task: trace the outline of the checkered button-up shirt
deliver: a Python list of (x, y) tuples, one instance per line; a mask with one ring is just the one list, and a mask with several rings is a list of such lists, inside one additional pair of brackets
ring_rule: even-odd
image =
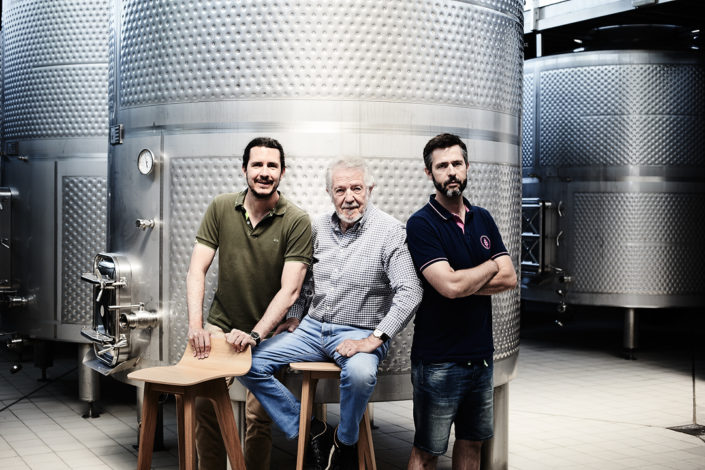
[(404, 327), (414, 314), (421, 300), (423, 291), (406, 244), (406, 234), (404, 226), (391, 216), (369, 204), (360, 221), (343, 233), (339, 226), (339, 219), (335, 213), (321, 217), (313, 225), (314, 253), (312, 267), (299, 299), (290, 310), (287, 317), (302, 318), (308, 308), (308, 315), (319, 321), (354, 326), (367, 329), (378, 329), (392, 337)]

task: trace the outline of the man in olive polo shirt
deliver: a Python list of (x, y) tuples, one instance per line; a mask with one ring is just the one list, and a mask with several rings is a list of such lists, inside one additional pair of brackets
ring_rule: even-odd
[[(310, 218), (304, 211), (285, 199), (277, 190), (285, 169), (284, 151), (277, 140), (260, 137), (251, 141), (244, 150), (242, 169), (249, 187), (241, 193), (221, 194), (212, 201), (204, 216), (197, 234), (187, 277), (187, 299), (189, 319), (188, 337), (196, 357), (206, 358), (210, 351), (210, 334), (225, 334), (226, 340), (236, 348), (254, 347), (271, 332), (288, 328), (288, 323), (280, 324), (290, 306), (297, 300), (312, 254)], [(271, 420), (254, 396), (248, 392), (246, 406), (245, 460), (248, 470), (270, 468), (271, 434)], [(226, 469), (227, 457), (213, 408), (207, 399), (197, 401), (196, 445), (200, 469)], [(203, 308), (206, 274), (218, 250), (219, 256), (218, 286), (204, 327)]]

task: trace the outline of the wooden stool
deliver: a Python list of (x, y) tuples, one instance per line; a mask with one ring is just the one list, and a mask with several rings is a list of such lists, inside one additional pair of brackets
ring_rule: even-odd
[(192, 348), (189, 344), (179, 362), (173, 366), (145, 368), (129, 374), (127, 378), (145, 382), (142, 418), (139, 441), (138, 470), (149, 470), (151, 464), (159, 394), (167, 393), (176, 395), (178, 427), (179, 469), (194, 469), (196, 456), (194, 440), (195, 418), (195, 397), (205, 397), (213, 403), (225, 446), (232, 468), (238, 470), (245, 470), (245, 464), (225, 377), (245, 375), (251, 367), (251, 353), (250, 348), (241, 353), (236, 352), (225, 340), (224, 336), (215, 336), (211, 335), (211, 351), (207, 359), (199, 359), (193, 356)]
[[(316, 384), (319, 379), (339, 379), (341, 369), (334, 362), (299, 362), (289, 364), (293, 370), (298, 370), (303, 372), (300, 421), (298, 443), (296, 470), (303, 470), (305, 452), (310, 438), (309, 434)], [(360, 424), (358, 447), (359, 470), (369, 469), (376, 470), (376, 464), (368, 410), (366, 409)]]

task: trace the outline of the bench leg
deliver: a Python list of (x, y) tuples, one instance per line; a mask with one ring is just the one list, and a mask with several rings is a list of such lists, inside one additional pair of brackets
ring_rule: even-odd
[(197, 395), (191, 390), (187, 388), (182, 399), (183, 403), (183, 441), (179, 442), (180, 452), (180, 458), (183, 454), (184, 469), (188, 470), (196, 470), (195, 428), (195, 400)]
[(184, 470), (185, 466), (185, 455), (184, 444), (185, 440), (184, 421), (184, 409), (183, 398), (181, 394), (175, 394), (176, 403), (177, 425), (177, 439), (179, 463), (179, 469)]
[(313, 406), (316, 384), (316, 379), (313, 379), (310, 372), (306, 371), (303, 374), (301, 401), (301, 405), (298, 444), (296, 466), (296, 470), (303, 470), (305, 454), (309, 439), (311, 417), (313, 410)]
[(373, 445), (370, 420), (368, 411), (366, 410), (360, 423), (360, 427), (358, 445), (358, 452), (359, 470), (376, 470), (376, 462)]
[(142, 413), (142, 421), (140, 429), (138, 463), (138, 470), (149, 470), (151, 465), (155, 434), (158, 408), (158, 400), (160, 393), (154, 390), (151, 383), (145, 383)]
[(207, 382), (208, 386), (208, 391), (206, 396), (213, 402), (221, 433), (226, 450), (233, 470), (246, 470), (245, 464), (237, 427), (231, 404), (227, 386), (225, 379), (219, 379), (215, 381)]

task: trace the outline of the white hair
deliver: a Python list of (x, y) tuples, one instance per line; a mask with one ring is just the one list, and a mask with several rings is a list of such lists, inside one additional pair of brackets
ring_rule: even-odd
[(347, 169), (361, 169), (363, 172), (363, 180), (366, 187), (368, 189), (374, 186), (374, 178), (365, 160), (360, 157), (341, 157), (330, 162), (326, 171), (326, 189), (332, 194), (332, 179), (333, 171), (340, 168)]

